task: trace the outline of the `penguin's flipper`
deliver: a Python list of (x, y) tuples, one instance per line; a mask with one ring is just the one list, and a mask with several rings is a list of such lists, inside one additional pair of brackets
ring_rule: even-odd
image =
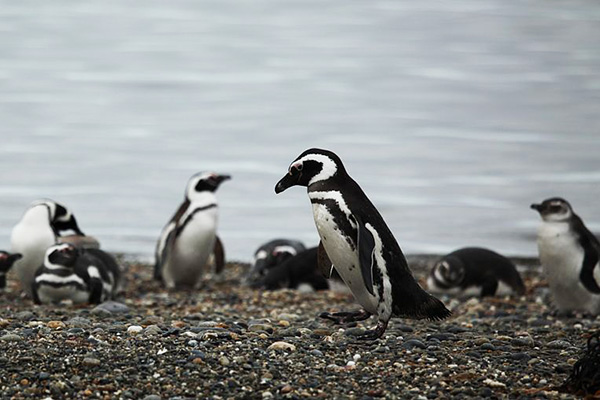
[(329, 258), (325, 249), (321, 241), (320, 240), (317, 252), (317, 261), (318, 269), (325, 278), (328, 279), (330, 278), (333, 271), (333, 265)]
[(362, 276), (367, 290), (372, 295), (374, 295), (373, 282), (374, 253), (375, 245), (375, 241), (372, 233), (367, 228), (359, 216), (354, 216), (357, 223), (358, 236), (357, 241), (357, 246), (359, 254), (359, 259)]
[(103, 286), (102, 281), (98, 278), (92, 278), (90, 281), (90, 290), (89, 303), (92, 304), (99, 304), (102, 302), (102, 298)]
[(215, 274), (219, 274), (222, 272), (225, 265), (225, 253), (223, 244), (218, 236), (216, 236), (213, 252), (214, 256), (215, 270)]
[(580, 280), (587, 290), (595, 294), (600, 294), (600, 244), (597, 238), (585, 226), (578, 216), (574, 216), (574, 224), (577, 225), (576, 230), (584, 233), (579, 238), (579, 242), (584, 251), (584, 257), (580, 274)]

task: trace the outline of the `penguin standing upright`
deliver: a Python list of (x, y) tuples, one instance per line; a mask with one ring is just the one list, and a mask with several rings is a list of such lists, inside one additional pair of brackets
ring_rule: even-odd
[(32, 285), (32, 293), (35, 304), (42, 304), (55, 303), (65, 300), (71, 300), (74, 304), (85, 303), (97, 304), (109, 299), (113, 299), (118, 289), (121, 277), (120, 268), (112, 256), (98, 249), (89, 249), (79, 248), (67, 243), (59, 243), (48, 248), (46, 252), (44, 262), (35, 275)]
[(230, 179), (230, 175), (220, 175), (210, 172), (194, 174), (187, 183), (184, 201), (169, 222), (163, 229), (157, 244), (155, 255), (156, 259), (154, 277), (163, 281), (168, 289), (186, 286), (196, 289), (201, 285), (201, 279), (205, 271), (207, 262), (212, 255), (215, 259), (216, 269), (219, 273), (224, 264), (224, 250), (221, 242), (216, 234), (218, 214), (218, 209), (215, 191), (223, 181)]
[[(22, 254), (22, 258), (15, 263), (13, 267), (24, 291), (30, 294), (32, 281), (36, 271), (43, 262), (46, 249), (57, 242), (70, 240), (77, 241), (85, 247), (86, 243), (93, 247), (97, 247), (98, 243), (92, 238), (88, 237), (81, 231), (73, 214), (63, 205), (51, 200), (46, 199), (33, 202), (13, 229), (11, 235), (11, 251)], [(74, 235), (67, 237), (61, 235), (68, 231), (72, 231)]]
[(11, 268), (14, 262), (22, 258), (22, 256), (20, 253), (16, 253), (12, 254), (5, 251), (0, 251), (0, 289), (4, 289), (6, 286), (6, 275)]
[(321, 316), (340, 323), (364, 320), (375, 314), (378, 319), (377, 327), (366, 332), (361, 339), (376, 339), (383, 335), (392, 316), (419, 319), (441, 320), (452, 314), (442, 302), (423, 290), (413, 277), (401, 249), (380, 214), (358, 185), (347, 173), (339, 157), (331, 151), (309, 148), (291, 163), (287, 173), (276, 185), (275, 192), (280, 193), (293, 185), (306, 186), (312, 206), (315, 223), (321, 239), (319, 246), (319, 262), (322, 267), (332, 267), (326, 261), (325, 254), (364, 310), (356, 312), (325, 313)]
[(575, 214), (570, 204), (562, 198), (555, 197), (544, 200), (541, 204), (532, 204), (531, 208), (537, 210), (543, 220), (538, 230), (537, 241), (540, 260), (549, 284), (550, 290), (554, 303), (560, 312), (573, 312), (580, 311), (596, 315), (600, 314), (600, 241), (588, 230), (579, 216)]

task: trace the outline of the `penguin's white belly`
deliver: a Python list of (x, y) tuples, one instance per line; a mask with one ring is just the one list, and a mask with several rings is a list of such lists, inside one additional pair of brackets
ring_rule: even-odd
[(34, 226), (19, 224), (13, 228), (11, 236), (11, 252), (16, 253), (20, 253), (24, 256), (13, 265), (13, 269), (22, 285), (22, 289), (29, 293), (31, 292), (31, 286), (36, 272), (42, 264), (44, 259), (46, 249), (55, 243), (55, 236), (53, 231), (47, 226)]
[(70, 300), (75, 304), (87, 303), (89, 301), (90, 293), (72, 285), (67, 285), (60, 287), (55, 287), (41, 284), (37, 291), (38, 297), (41, 303), (46, 304), (58, 302), (65, 300)]
[(348, 287), (359, 304), (367, 311), (373, 314), (377, 313), (378, 300), (367, 291), (362, 275), (361, 269), (358, 256), (358, 250), (353, 250), (343, 234), (334, 222), (333, 217), (324, 205), (316, 203), (313, 206), (313, 212), (315, 223), (323, 245), (331, 262), (342, 279)]
[(540, 260), (547, 278), (555, 304), (560, 311), (585, 311), (596, 314), (600, 312), (600, 296), (589, 292), (580, 281), (580, 274), (584, 256), (584, 251), (571, 232), (567, 223), (543, 223), (538, 232), (538, 245)]
[(189, 223), (185, 227), (176, 239), (173, 247), (173, 251), (169, 258), (164, 271), (165, 277), (171, 277), (175, 283), (182, 283), (188, 285), (193, 285), (197, 283), (201, 276), (209, 257), (213, 250), (216, 238), (216, 217), (210, 213), (197, 213)]

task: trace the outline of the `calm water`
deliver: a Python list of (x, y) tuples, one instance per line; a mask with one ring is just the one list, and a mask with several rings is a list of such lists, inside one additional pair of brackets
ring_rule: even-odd
[(292, 160), (307, 147), (323, 147), (336, 151), (386, 219), (405, 252), (445, 252), (464, 245), (485, 245), (512, 255), (535, 255), (534, 233), (539, 219), (528, 204), (557, 194), (566, 197), (592, 229), (600, 229), (600, 1), (497, 1), (470, 0), (423, 2), (401, 1), (192, 1), (1, 1), (0, 6), (0, 210), (0, 247), (8, 247), (10, 231), (30, 201), (46, 196), (65, 203), (75, 212), (83, 230), (98, 237), (106, 249), (150, 256), (160, 230), (181, 201), (187, 178), (196, 171), (211, 170), (234, 175), (217, 193), (221, 204), (220, 233), (231, 258), (248, 260), (257, 245), (279, 236), (301, 239), (312, 245), (318, 241), (305, 189), (295, 188), (277, 196), (272, 189)]

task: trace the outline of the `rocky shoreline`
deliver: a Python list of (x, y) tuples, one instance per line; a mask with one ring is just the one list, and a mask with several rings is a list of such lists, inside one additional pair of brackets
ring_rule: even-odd
[[(572, 370), (572, 366), (583, 353), (588, 336), (600, 328), (600, 319), (581, 316), (557, 317), (549, 306), (547, 289), (536, 260), (517, 260), (528, 289), (522, 298), (453, 299), (442, 298), (454, 314), (449, 320), (436, 323), (394, 319), (382, 339), (372, 342), (357, 341), (356, 336), (375, 323), (370, 319), (356, 326), (338, 327), (317, 317), (322, 310), (356, 309), (349, 295), (331, 292), (303, 293), (290, 290), (259, 292), (239, 285), (245, 266), (238, 263), (229, 264), (223, 277), (208, 282), (201, 292), (168, 293), (152, 280), (152, 266), (126, 261), (128, 281), (121, 303), (106, 303), (97, 307), (38, 306), (19, 295), (17, 287), (11, 286), (1, 295), (0, 334), (1, 398), (177, 399), (192, 398), (238, 399), (303, 398), (395, 398), (418, 399), (479, 397), (488, 398), (574, 398), (557, 390)], [(416, 276), (423, 280), (435, 256), (412, 256), (408, 260)]]

